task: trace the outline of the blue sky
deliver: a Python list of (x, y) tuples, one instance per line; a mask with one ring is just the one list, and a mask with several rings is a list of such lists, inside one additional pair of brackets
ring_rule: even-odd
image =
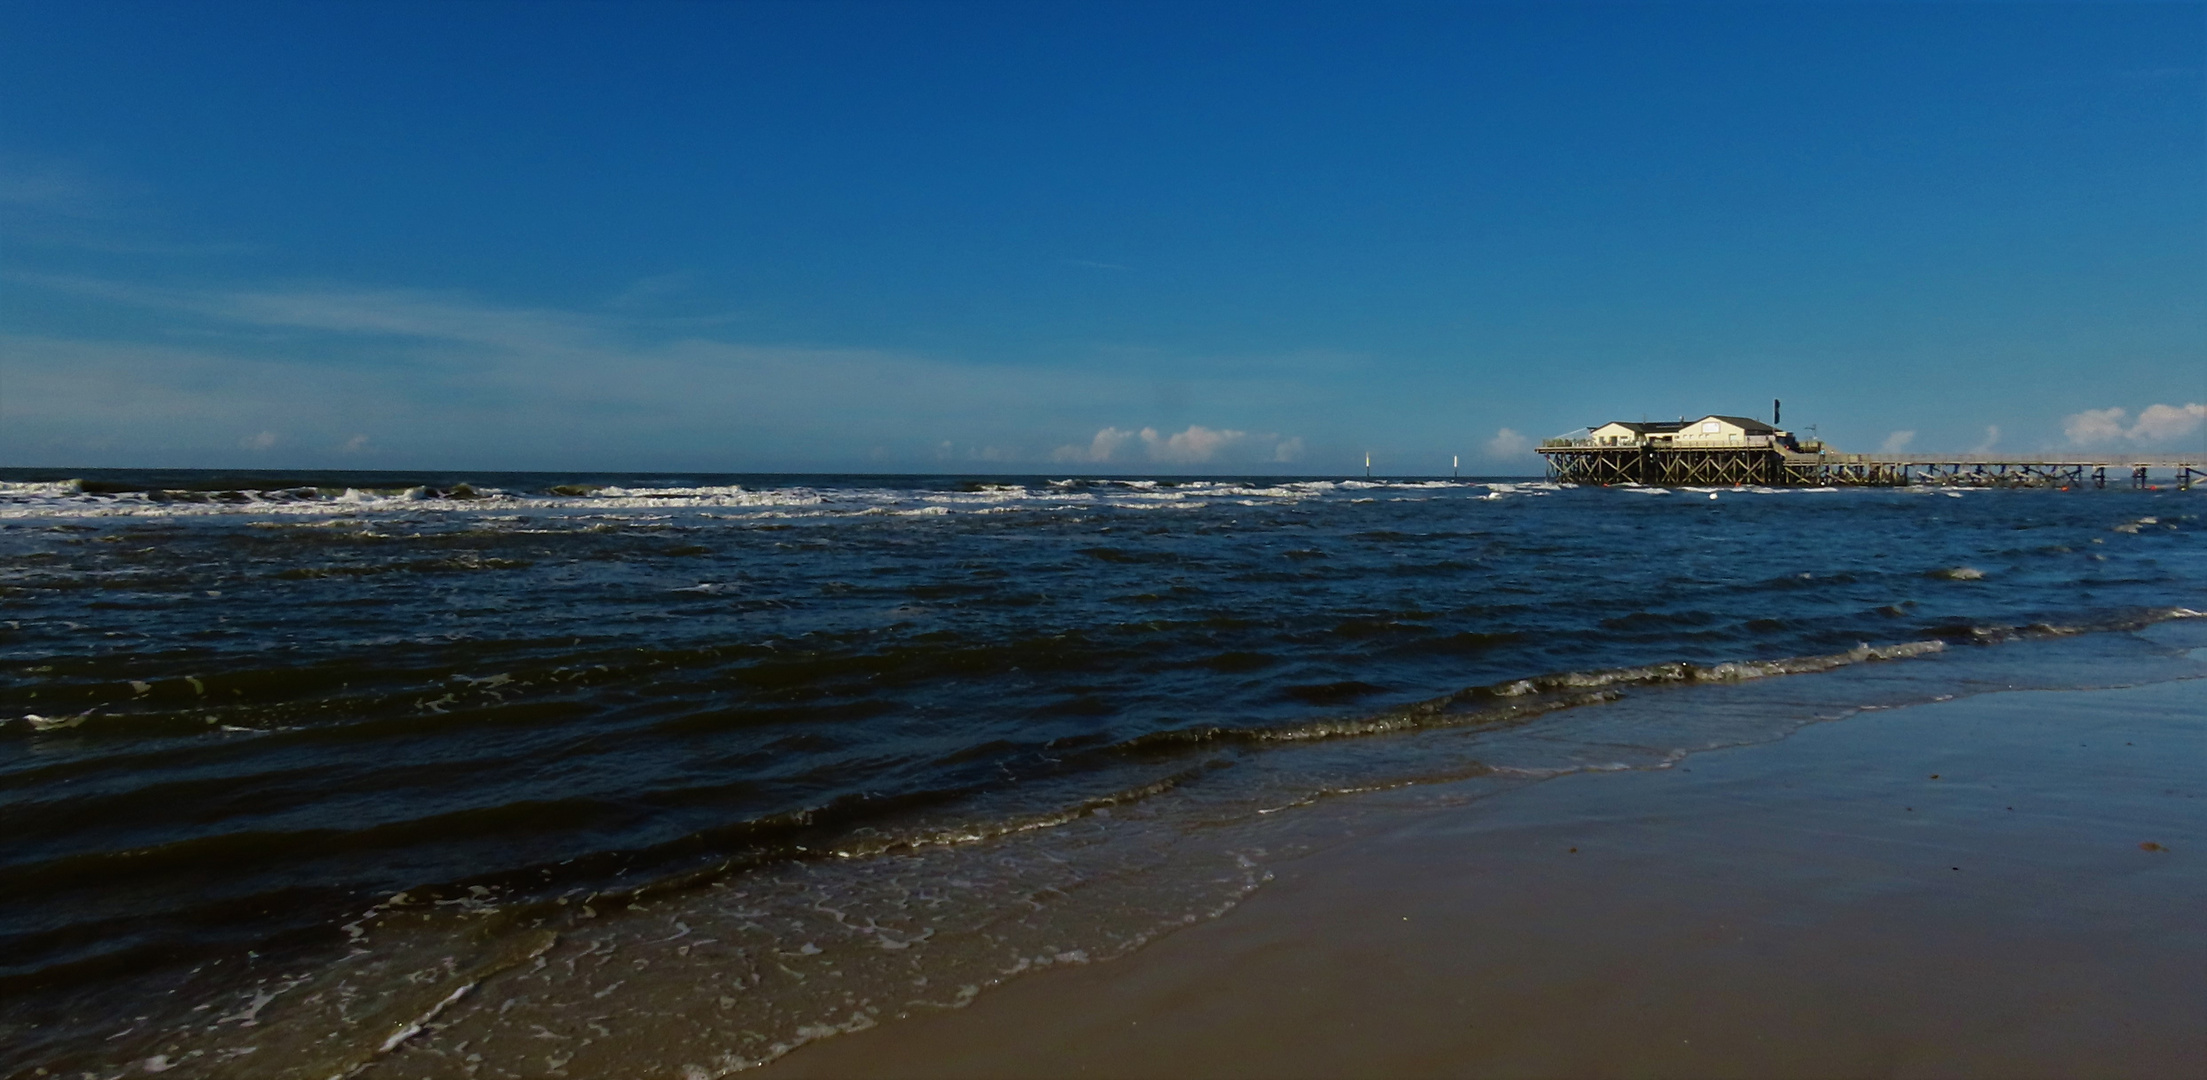
[(2198, 448), (2207, 424), (2207, 9), (2199, 4), (588, 4), (14, 3), (0, 22), (0, 465), (960, 471), (1348, 471), (1370, 450), (1383, 473), (1537, 471), (1523, 443), (1604, 419), (1769, 409), (1847, 449), (2040, 449), (2082, 442)]

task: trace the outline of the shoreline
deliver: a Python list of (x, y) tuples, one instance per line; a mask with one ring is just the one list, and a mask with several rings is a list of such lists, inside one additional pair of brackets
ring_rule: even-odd
[[(1682, 864), (1738, 872), (1713, 862), (1681, 824), (1737, 830), (1737, 809), (1781, 818), (1800, 809), (1784, 792), (1806, 786), (1827, 802), (1859, 803), (1878, 768), (1930, 752), (2005, 753), (2026, 767), (2049, 731), (2045, 717), (1967, 736), (1866, 741), (1830, 733), (1986, 706), (2207, 688), (2197, 619), (2167, 618), (2114, 634), (2028, 634), (1997, 649), (1939, 650), (1921, 664), (1810, 664), (1814, 679), (1661, 680), (1560, 723), (1437, 728), (1438, 740), (1316, 741), (1305, 753), (1345, 755), (1363, 777), (1409, 764), (1426, 780), (1338, 789), (1282, 804), (1257, 787), (1191, 785), (1195, 801), (1137, 800), (971, 842), (813, 861), (580, 911), (507, 908), (500, 898), (399, 910), (380, 904), (348, 929), (352, 951), (325, 964), (275, 959), (242, 991), (193, 994), (182, 1021), (112, 1034), (99, 1064), (189, 1076), (716, 1075), (767, 1065), (797, 1075), (1150, 1075), (1224, 1047), (1283, 1044), (1274, 1015), (1295, 1014), (1250, 990), (1288, 984), (1295, 971), (1248, 971), (1247, 959), (1220, 945), (1263, 918), (1288, 930), (1265, 948), (1283, 957), (1320, 956), (1319, 968), (1392, 970), (1414, 994), (1382, 1017), (1354, 1019), (1396, 987), (1309, 983), (1312, 1002), (1346, 1017), (1305, 1016), (1284, 1023), (1292, 1037), (1339, 1026), (1323, 1049), (1352, 1055), (1304, 1073), (1528, 1074), (1647, 1072), (1636, 1061), (1506, 1066), (1519, 1051), (1490, 1045), (1425, 1047), (1425, 1058), (1394, 1060), (1461, 1016), (1417, 1014), (1455, 993), (1454, 979), (1403, 967), (1401, 953), (1459, 963), (1506, 989), (1543, 965), (1462, 954), (1469, 941), (1368, 939), (1349, 949), (1373, 894), (1426, 905), (1389, 934), (1468, 917), (1483, 927), (1538, 929), (1569, 911), (1579, 924), (1660, 941), (1701, 924), (1707, 898), (1658, 891), (1644, 913), (1590, 901), (1677, 875), (1665, 865), (1595, 864), (1584, 836), (1557, 834), (1575, 851), (1480, 847), (1499, 836), (1579, 825), (1634, 833), (1611, 854), (1657, 850)], [(1164, 1000), (1121, 1002), (1126, 1031), (1098, 1031), (1080, 1021), (1112, 979), (1209, 981)], [(1429, 894), (1433, 855), (1507, 869), (1518, 893)], [(1764, 780), (1714, 800), (1681, 779), (1738, 757)], [(1640, 948), (1633, 939), (1564, 940), (1548, 951), (1582, 966)], [(1209, 1060), (1200, 1071), (1220, 1075), (1295, 1075), (1308, 1049), (1250, 1063)], [(1581, 1037), (1566, 1018), (1591, 995), (1513, 1020), (1555, 1042)], [(1835, 738), (1849, 767), (1802, 776), (1797, 739)], [(1158, 1051), (1152, 1041), (1182, 1013), (1207, 1017), (1184, 1045)], [(1822, 1075), (1784, 1062), (1753, 1061), (1739, 1075)], [(1303, 785), (1326, 772), (1327, 758), (1302, 761), (1283, 772)], [(2180, 720), (2207, 715), (2207, 701), (2142, 710)], [(1665, 1063), (1653, 1072), (1725, 1073), (1724, 1063)], [(1037, 1034), (1009, 1058), (997, 1031)], [(950, 1017), (997, 1016), (965, 1037)], [(2207, 1004), (2195, 985), (2176, 980), (2175, 998)], [(2177, 829), (2173, 852), (2207, 850)], [(1377, 1046), (1358, 1043), (1357, 1027), (1386, 1033)], [(1757, 970), (1702, 981), (1752, 984)]]
[(2010, 691), (1859, 714), (1767, 743), (1695, 754), (1674, 769), (1569, 776), (1454, 808), (1405, 810), (1370, 801), (1293, 826), (1330, 837), (1318, 853), (1272, 867), (1278, 878), (1221, 919), (1182, 930), (1116, 961), (1033, 974), (986, 992), (962, 1009), (920, 1015), (804, 1046), (765, 1067), (765, 1076), (1872, 1075), (2207, 1076), (2207, 935), (2186, 901), (2207, 893), (2207, 786), (2197, 754), (2207, 679), (2108, 690)]

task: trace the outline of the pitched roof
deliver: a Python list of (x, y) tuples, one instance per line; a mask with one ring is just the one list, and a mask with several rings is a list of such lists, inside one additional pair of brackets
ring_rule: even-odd
[(1682, 422), (1646, 422), (1612, 421), (1599, 425), (1594, 425), (1590, 430), (1614, 424), (1642, 434), (1678, 432), (1685, 426)]
[(1711, 414), (1703, 418), (1724, 421), (1735, 425), (1750, 433), (1774, 433), (1777, 429), (1770, 424), (1755, 419), (1717, 414)]

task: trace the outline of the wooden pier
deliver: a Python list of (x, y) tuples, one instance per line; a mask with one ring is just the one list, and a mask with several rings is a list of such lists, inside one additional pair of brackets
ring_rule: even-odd
[(1550, 479), (1565, 483), (1682, 486), (1767, 486), (1771, 487), (1912, 486), (2106, 488), (2112, 475), (2118, 484), (2145, 489), (2152, 469), (2173, 472), (2173, 486), (2188, 491), (2196, 479), (2207, 478), (2207, 454), (2124, 455), (2083, 453), (2059, 456), (1923, 455), (1803, 453), (1771, 440), (1737, 447), (1686, 447), (1657, 444), (1602, 445), (1590, 439), (1550, 439), (1540, 447)]

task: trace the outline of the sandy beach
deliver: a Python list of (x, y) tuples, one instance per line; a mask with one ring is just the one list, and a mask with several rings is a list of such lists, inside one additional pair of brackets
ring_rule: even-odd
[(1333, 834), (1324, 851), (1277, 867), (1278, 878), (1225, 918), (1172, 935), (1126, 959), (1017, 979), (971, 1004), (808, 1045), (764, 1070), (775, 1077), (1266, 1076), (2207, 1076), (2207, 858), (2207, 680), (2113, 690), (1999, 693), (1853, 716), (1765, 745), (1700, 753), (1665, 771), (1573, 775), (1449, 810), (1325, 807), (1297, 827)]

